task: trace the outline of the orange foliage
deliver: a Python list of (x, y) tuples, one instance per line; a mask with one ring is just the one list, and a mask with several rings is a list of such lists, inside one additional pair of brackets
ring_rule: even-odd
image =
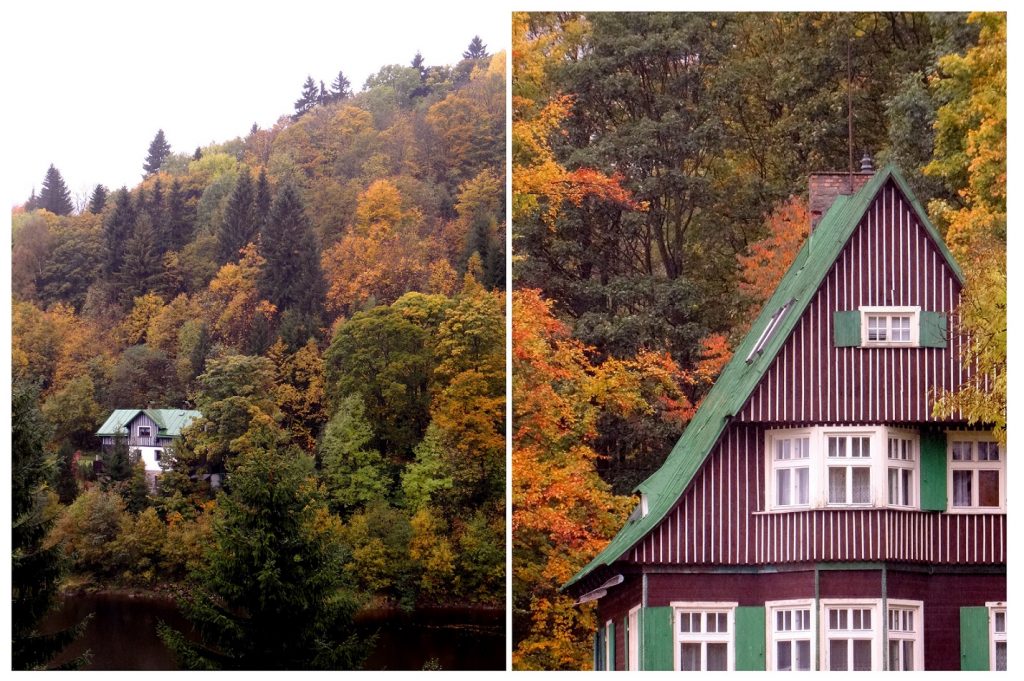
[(806, 238), (810, 227), (810, 218), (805, 201), (796, 197), (792, 197), (787, 201), (777, 206), (766, 222), (768, 236), (750, 245), (748, 255), (738, 255), (737, 259), (742, 271), (742, 278), (739, 284), (739, 290), (750, 298), (752, 308), (759, 308), (771, 295), (796, 257)]

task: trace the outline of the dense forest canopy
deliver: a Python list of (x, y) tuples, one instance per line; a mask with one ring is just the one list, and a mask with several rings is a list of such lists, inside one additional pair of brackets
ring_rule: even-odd
[[(174, 148), (174, 130), (160, 130), (139, 157), (144, 179), (135, 187), (95, 188), (86, 205), (73, 209), (60, 171), (50, 166), (40, 192), (13, 212), (13, 379), (39, 428), (36, 468), (50, 466), (53, 497), (31, 490), (53, 527), (48, 545), (63, 548), (74, 583), (161, 588), (172, 582), (189, 585), (183, 609), (203, 636), (198, 644), (167, 629), (162, 633), (183, 666), (245, 668), (270, 664), (334, 668), (358, 665), (361, 654), (342, 635), (355, 607), (371, 601), (404, 606), (453, 603), (499, 606), (504, 602), (504, 516), (505, 54), (491, 54), (477, 37), (457, 65), (427, 65), (418, 53), (408, 65), (385, 65), (356, 92), (341, 70), (328, 85), (309, 77), (292, 109), (272, 127), (192, 151)], [(196, 408), (203, 416), (186, 429), (153, 489), (123, 442), (102, 453), (95, 432), (113, 409)]]
[[(891, 161), (905, 174), (967, 272), (964, 320), (979, 341), (971, 352), (994, 382), (941, 400), (940, 409), (963, 408), (971, 419), (1001, 426), (1005, 421), (1005, 15), (938, 13), (535, 13), (513, 15), (512, 133), (513, 195), (513, 552), (514, 664), (522, 669), (583, 668), (588, 664), (594, 613), (556, 592), (622, 525), (633, 487), (657, 469), (808, 234), (807, 177), (810, 172), (848, 169), (867, 152), (878, 166)], [(544, 420), (544, 412), (586, 394), (587, 407), (560, 424)]]

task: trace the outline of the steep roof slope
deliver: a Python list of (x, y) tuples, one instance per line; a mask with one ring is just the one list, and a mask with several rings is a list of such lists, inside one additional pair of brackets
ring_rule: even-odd
[(112, 412), (95, 434), (101, 437), (105, 436), (112, 437), (119, 435), (126, 435), (126, 428), (140, 413), (144, 413), (157, 424), (159, 431), (158, 435), (168, 437), (179, 437), (182, 430), (194, 420), (202, 416), (200, 412), (193, 410), (171, 409), (117, 409)]
[[(648, 532), (656, 526), (674, 506), (734, 415), (741, 409), (784, 343), (879, 191), (891, 179), (905, 197), (959, 280), (964, 281), (962, 272), (902, 176), (893, 166), (885, 166), (853, 196), (840, 195), (808, 238), (773, 294), (659, 470), (637, 486), (635, 491), (647, 496), (648, 512), (645, 516), (633, 515), (602, 552), (561, 588), (569, 588), (601, 565), (609, 565), (617, 560)], [(746, 361), (776, 313), (790, 303), (758, 355)]]

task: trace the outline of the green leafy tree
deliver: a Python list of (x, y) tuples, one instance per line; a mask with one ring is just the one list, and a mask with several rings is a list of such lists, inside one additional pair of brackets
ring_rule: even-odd
[(73, 209), (70, 193), (59, 171), (51, 164), (48, 169), (43, 181), (37, 201), (37, 207), (58, 215), (69, 215)]
[(442, 434), (435, 425), (429, 426), (423, 439), (415, 448), (415, 460), (406, 466), (401, 475), (401, 484), (405, 505), (410, 511), (415, 512), (433, 505), (444, 506), (448, 491), (453, 488), (454, 482), (446, 467), (446, 454)]
[(239, 175), (234, 188), (229, 196), (224, 212), (223, 221), (218, 232), (218, 247), (217, 259), (220, 264), (238, 260), (240, 249), (253, 240), (260, 227), (256, 209), (254, 189), (249, 169), (244, 167)]
[(212, 544), (207, 555), (208, 565), (197, 574), (195, 586), (179, 604), (201, 639), (198, 644), (166, 626), (160, 626), (161, 635), (185, 669), (351, 669), (359, 666), (365, 646), (352, 630), (353, 601), (346, 595), (343, 568), (346, 556), (341, 540), (341, 522), (331, 515), (313, 477), (313, 460), (294, 449), (281, 447), (281, 432), (267, 419), (255, 425), (228, 476), (227, 493), (221, 496), (213, 520)]
[(335, 414), (328, 423), (319, 447), (322, 475), (332, 508), (344, 516), (374, 500), (386, 498), (391, 486), (386, 464), (381, 454), (370, 445), (373, 438), (373, 430), (365, 415), (365, 408), (360, 395), (350, 395), (342, 400)]
[(272, 207), (269, 219), (264, 227), (261, 237), (261, 254), (266, 260), (260, 283), (261, 295), (271, 302), (282, 312), (291, 309), (307, 315), (317, 315), (322, 309), (325, 291), (316, 241), (297, 189), (294, 185), (285, 184), (278, 192)]
[(98, 278), (102, 272), (104, 263), (104, 246), (102, 231), (75, 231), (58, 235), (56, 244), (50, 252), (42, 269), (39, 280), (39, 296), (47, 305), (57, 302), (67, 303), (80, 312), (85, 303), (89, 288)]
[(108, 195), (107, 189), (101, 184), (97, 184), (90, 197), (87, 209), (89, 213), (97, 214), (101, 214), (105, 206)]
[(87, 449), (94, 449), (96, 441), (94, 433), (104, 413), (96, 400), (94, 381), (88, 373), (73, 378), (48, 396), (43, 402), (42, 411), (52, 426), (55, 442), (65, 442), (74, 448)]
[(149, 146), (147, 156), (144, 163), (144, 170), (147, 175), (158, 171), (166, 158), (171, 154), (171, 148), (165, 138), (164, 132), (160, 128)]
[(35, 389), (15, 383), (12, 396), (11, 467), (12, 558), (11, 567), (12, 598), (11, 603), (12, 649), (12, 667), (16, 670), (41, 668), (80, 633), (82, 626), (47, 635), (39, 632), (40, 619), (54, 606), (62, 574), (62, 559), (60, 545), (43, 542), (54, 521), (55, 500), (45, 484), (48, 474), (43, 447), (47, 434), (46, 426), (37, 406), (38, 395)]

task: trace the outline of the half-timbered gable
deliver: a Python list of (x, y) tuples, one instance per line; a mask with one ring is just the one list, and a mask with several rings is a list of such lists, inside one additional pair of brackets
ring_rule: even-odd
[[(847, 194), (811, 201), (825, 213), (662, 467), (637, 487), (638, 507), (611, 544), (563, 588), (583, 601), (597, 600), (600, 629), (595, 645), (595, 666), (616, 669), (946, 669), (997, 666), (1005, 649), (1006, 482), (1004, 449), (983, 428), (932, 415), (936, 394), (957, 388), (973, 368), (961, 365), (962, 342), (956, 317), (963, 275), (898, 171), (890, 168), (854, 177)], [(1002, 648), (980, 651), (978, 640), (993, 642), (999, 634)]]

